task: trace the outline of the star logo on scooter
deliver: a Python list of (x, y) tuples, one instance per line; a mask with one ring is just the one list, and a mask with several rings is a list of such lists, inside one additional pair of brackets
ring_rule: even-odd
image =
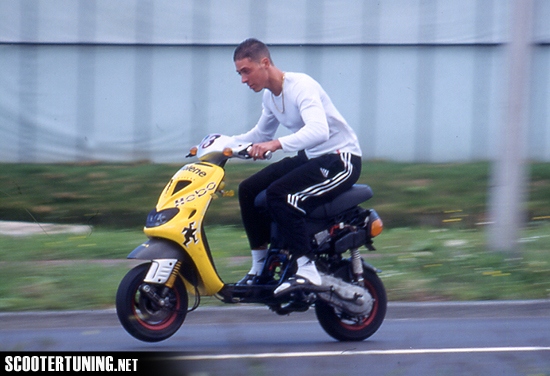
[(197, 236), (197, 229), (193, 227), (196, 225), (196, 222), (190, 222), (189, 227), (185, 227), (182, 231), (182, 234), (184, 234), (185, 240), (183, 243), (184, 246), (187, 246), (192, 240), (196, 245), (199, 241), (199, 240)]

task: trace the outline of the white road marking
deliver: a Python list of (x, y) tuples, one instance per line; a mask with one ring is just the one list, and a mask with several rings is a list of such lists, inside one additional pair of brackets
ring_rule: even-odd
[(471, 353), (527, 352), (550, 351), (550, 347), (482, 347), (480, 348), (457, 348), (423, 349), (404, 349), (382, 350), (375, 350), (353, 351), (354, 350), (334, 351), (302, 352), (265, 353), (251, 354), (230, 354), (177, 356), (164, 359), (167, 360), (173, 360), (177, 361), (214, 360), (242, 359), (259, 358), (285, 358), (308, 357), (345, 356), (361, 356), (376, 355), (404, 355), (427, 354)]

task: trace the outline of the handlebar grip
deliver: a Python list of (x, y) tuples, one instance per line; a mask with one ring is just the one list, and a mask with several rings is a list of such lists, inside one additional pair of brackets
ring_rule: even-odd
[[(264, 153), (263, 158), (266, 160), (270, 160), (272, 157), (272, 152), (268, 150)], [(250, 150), (252, 146), (252, 144), (245, 149), (246, 155), (250, 158), (254, 157), (251, 155), (250, 154)]]

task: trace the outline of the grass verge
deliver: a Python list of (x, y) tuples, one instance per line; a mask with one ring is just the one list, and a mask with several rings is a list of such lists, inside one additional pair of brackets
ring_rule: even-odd
[[(521, 299), (549, 298), (550, 290), (550, 223), (550, 164), (529, 164), (530, 178), (525, 209), (531, 222), (524, 232), (521, 247), (513, 254), (492, 253), (487, 250), (483, 223), (486, 219), (490, 163), (428, 164), (393, 163), (382, 161), (365, 161), (359, 182), (373, 187), (374, 197), (363, 206), (376, 208), (387, 228), (376, 240), (377, 252), (362, 251), (366, 261), (381, 269), (390, 301)], [(0, 311), (95, 309), (113, 307), (117, 285), (133, 263), (124, 259), (128, 253), (145, 239), (141, 231), (146, 215), (154, 206), (163, 187), (180, 166), (175, 165), (86, 163), (82, 164), (0, 164), (0, 219), (89, 225), (89, 232), (82, 234), (44, 234), (28, 237), (0, 236)], [(225, 282), (238, 281), (249, 268), (250, 258), (247, 242), (239, 222), (237, 196), (214, 200), (206, 219), (208, 236), (219, 273)], [(264, 166), (260, 163), (229, 163), (226, 170), (227, 189), (237, 190), (239, 182)], [(214, 299), (206, 299), (206, 304), (217, 304)]]
[[(362, 253), (366, 261), (382, 270), (380, 275), (386, 287), (389, 299), (393, 301), (424, 301), (538, 299), (550, 299), (550, 224), (540, 224), (523, 230), (522, 246), (513, 255), (487, 251), (483, 229), (397, 228), (384, 231), (375, 241), (377, 251), (370, 252), (363, 248)], [(116, 231), (99, 229), (85, 235), (43, 234), (27, 237), (0, 236), (0, 311), (101, 309), (113, 307), (116, 290), (121, 279), (136, 262), (124, 259), (130, 251), (146, 238), (138, 231)], [(237, 226), (210, 226), (206, 231), (219, 274), (225, 282), (235, 282), (247, 272), (250, 264), (250, 257), (244, 232)], [(221, 304), (213, 298), (208, 298), (203, 301), (207, 305)]]

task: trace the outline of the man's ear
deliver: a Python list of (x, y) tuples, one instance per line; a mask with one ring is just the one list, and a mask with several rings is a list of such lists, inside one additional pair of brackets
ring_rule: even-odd
[(262, 68), (269, 68), (270, 64), (269, 58), (265, 57), (264, 57), (260, 60), (260, 64)]

